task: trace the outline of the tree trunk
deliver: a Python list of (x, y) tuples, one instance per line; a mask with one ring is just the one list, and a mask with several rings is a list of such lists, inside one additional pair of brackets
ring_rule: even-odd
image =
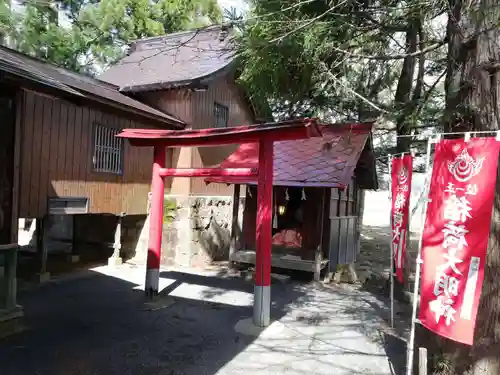
[[(403, 61), (402, 68), (398, 82), (394, 99), (397, 116), (396, 123), (397, 135), (405, 135), (410, 133), (411, 128), (410, 119), (406, 117), (407, 108), (410, 104), (410, 99), (412, 94), (415, 68), (416, 64), (416, 56), (409, 55)], [(410, 54), (415, 52), (417, 50), (418, 40), (418, 32), (420, 20), (419, 18), (411, 18), (408, 23), (408, 29), (406, 32), (406, 53)], [(397, 137), (396, 149), (398, 153), (409, 151), (411, 140), (409, 137)]]
[[(422, 92), (425, 56), (418, 57), (411, 55), (404, 58), (398, 82), (394, 99), (395, 107), (397, 113), (396, 124), (397, 135), (409, 135), (412, 129), (415, 125), (412, 119), (414, 114), (417, 110)], [(406, 32), (405, 52), (409, 54), (416, 52), (418, 45), (422, 50), (423, 40), (422, 19), (416, 11), (408, 20), (408, 28)], [(393, 272), (394, 296), (398, 301), (406, 301), (405, 290), (408, 285), (402, 283), (394, 276), (396, 268), (394, 264)], [(396, 143), (396, 153), (409, 152), (412, 141), (410, 137), (398, 137)], [(404, 273), (404, 280), (408, 280), (409, 273), (408, 262), (405, 262)], [(417, 58), (419, 61), (417, 79), (414, 86), (414, 77), (417, 64)]]
[[(448, 62), (446, 82), (446, 111), (443, 119), (445, 131), (490, 130), (500, 129), (500, 104), (498, 100), (500, 93), (500, 0), (472, 0), (472, 2), (460, 0), (449, 0), (450, 10), (447, 29), (448, 45)], [(472, 347), (459, 344), (434, 336), (445, 355), (451, 363), (450, 374), (465, 375), (500, 375), (500, 290), (499, 286), (500, 266), (500, 183), (497, 179), (497, 186), (483, 286), (476, 324), (474, 343)]]
[(450, 12), (447, 29), (448, 47), (448, 63), (446, 81), (446, 111), (444, 119), (445, 130), (482, 130), (499, 129), (500, 121), (499, 109), (500, 81), (500, 32), (499, 28), (500, 12), (500, 0), (472, 0), (471, 4), (462, 0), (450, 0)]

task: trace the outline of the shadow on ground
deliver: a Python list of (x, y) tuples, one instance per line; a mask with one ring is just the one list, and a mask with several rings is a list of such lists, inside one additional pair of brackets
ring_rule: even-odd
[[(130, 374), (214, 374), (251, 342), (253, 338), (238, 334), (233, 330), (238, 320), (252, 315), (252, 307), (202, 301), (177, 297), (167, 297), (174, 303), (164, 308), (160, 305), (150, 308), (145, 305), (142, 291), (132, 289), (138, 285), (112, 277), (96, 274), (91, 277), (48, 285), (21, 293), (19, 301), (26, 313), (26, 324), (28, 328), (25, 332), (0, 342), (1, 375), (45, 374), (49, 375)], [(244, 281), (167, 272), (165, 277), (176, 279), (175, 285), (183, 283), (203, 285), (229, 291), (252, 292), (252, 285)], [(273, 309), (274, 318), (279, 318), (284, 306), (278, 302)], [(292, 298), (298, 298), (301, 294), (290, 289), (288, 295)]]
[[(93, 273), (87, 277), (49, 284), (22, 292), (19, 301), (24, 306), (28, 330), (0, 342), (0, 374), (5, 375), (113, 375), (117, 374), (154, 375), (305, 374), (377, 375), (400, 374), (389, 370), (393, 351), (400, 349), (397, 344), (391, 344), (382, 329), (381, 316), (384, 312), (384, 305), (368, 293), (347, 287), (305, 285), (293, 282), (275, 282), (272, 287), (272, 317), (279, 322), (279, 332), (275, 332), (275, 323), (257, 338), (236, 333), (234, 327), (241, 319), (251, 317), (253, 283), (223, 271), (211, 275), (178, 271), (168, 271), (161, 274), (162, 280), (169, 280), (158, 302), (152, 305), (146, 304), (138, 283), (125, 281), (109, 274)], [(143, 268), (136, 272), (143, 279)]]

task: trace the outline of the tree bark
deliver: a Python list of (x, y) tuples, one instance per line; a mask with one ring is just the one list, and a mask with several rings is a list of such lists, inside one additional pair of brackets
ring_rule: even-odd
[[(445, 131), (494, 130), (500, 129), (500, 104), (498, 100), (500, 93), (500, 0), (472, 0), (472, 2), (460, 0), (449, 0), (450, 9), (447, 28), (448, 48), (448, 62), (445, 86), (446, 92), (446, 109), (443, 120)], [(476, 323), (474, 343), (471, 347), (455, 343), (442, 338), (434, 337), (446, 358), (451, 362), (450, 374), (465, 375), (500, 375), (500, 290), (499, 286), (500, 266), (500, 183), (497, 177), (497, 187), (492, 219), (489, 245), (481, 298)]]
[[(397, 135), (409, 135), (415, 125), (413, 118), (418, 106), (421, 97), (423, 86), (425, 55), (417, 56), (410, 55), (404, 58), (398, 82), (394, 99), (395, 107), (397, 113), (396, 122)], [(422, 48), (424, 43), (422, 24), (422, 18), (416, 11), (415, 14), (409, 18), (406, 34), (406, 49), (405, 53), (410, 54), (416, 52), (418, 47)], [(395, 265), (393, 271), (394, 295), (397, 300), (402, 301), (406, 300), (404, 292), (407, 286), (399, 281), (395, 276)], [(401, 153), (410, 151), (410, 147), (412, 142), (410, 137), (398, 137), (396, 143), (396, 152)], [(404, 280), (408, 280), (409, 271), (407, 266), (409, 262), (405, 262), (404, 275)], [(414, 78), (416, 67), (417, 69), (417, 79), (414, 85)], [(417, 67), (417, 61), (419, 62)]]
[[(394, 98), (394, 103), (397, 114), (396, 123), (397, 135), (409, 135), (412, 128), (412, 114), (417, 109), (417, 105), (414, 105), (414, 101), (418, 104), (422, 89), (423, 77), (423, 65), (419, 64), (417, 81), (415, 85), (415, 91), (413, 84), (416, 64), (419, 57), (410, 55), (404, 58)], [(408, 28), (406, 32), (406, 49), (405, 53), (410, 54), (416, 52), (419, 45), (422, 46), (423, 41), (419, 39), (423, 36), (422, 27), (422, 20), (419, 14), (415, 11), (416, 15), (411, 17), (408, 21)], [(411, 143), (411, 138), (407, 137), (399, 137), (396, 142), (396, 152), (405, 152), (409, 151)], [(426, 57), (422, 56), (419, 58), (423, 59)]]

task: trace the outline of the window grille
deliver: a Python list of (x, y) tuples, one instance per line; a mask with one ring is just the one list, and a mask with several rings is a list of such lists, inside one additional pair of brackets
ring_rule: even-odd
[(228, 107), (225, 106), (215, 102), (214, 107), (215, 127), (218, 128), (224, 128), (228, 126), (228, 117), (229, 112)]
[(96, 125), (94, 129), (94, 142), (93, 165), (93, 170), (97, 172), (119, 174), (123, 174), (123, 158), (124, 144), (123, 139), (115, 136), (120, 132), (120, 129), (109, 128), (101, 125)]

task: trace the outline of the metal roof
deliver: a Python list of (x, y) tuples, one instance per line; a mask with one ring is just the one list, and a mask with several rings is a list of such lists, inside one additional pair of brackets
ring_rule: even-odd
[[(367, 142), (370, 142), (372, 123), (359, 123), (355, 124), (340, 124), (323, 125), (320, 129), (323, 136), (289, 141), (274, 141), (274, 165), (273, 184), (281, 186), (320, 187), (330, 187), (345, 188), (350, 181)], [(220, 165), (220, 168), (258, 168), (258, 161), (259, 147), (258, 143), (244, 143)], [(213, 182), (247, 184), (256, 184), (256, 178), (250, 177), (246, 178), (226, 176), (228, 177), (212, 177), (206, 178), (206, 182)], [(374, 186), (365, 186), (365, 188), (377, 188)]]
[(61, 91), (80, 98), (85, 98), (93, 100), (98, 99), (99, 101), (112, 106), (119, 106), (121, 110), (133, 112), (140, 115), (162, 121), (178, 127), (183, 127), (184, 123), (180, 120), (146, 105), (119, 92), (117, 87), (110, 84), (82, 74), (75, 73), (10, 49), (4, 47), (0, 47), (0, 70), (8, 73), (22, 80), (26, 80)]
[(194, 130), (167, 130), (145, 129), (125, 129), (116, 136), (128, 139), (133, 146), (149, 146), (162, 145), (168, 147), (211, 146), (217, 146), (227, 144), (232, 144), (246, 142), (257, 142), (264, 138), (271, 140), (284, 139), (300, 139), (310, 137), (316, 137), (321, 135), (317, 120), (313, 118), (300, 119), (278, 122), (274, 122), (228, 128), (214, 128)]
[(130, 48), (129, 54), (99, 76), (100, 79), (118, 86), (120, 90), (134, 92), (172, 88), (195, 84), (205, 85), (206, 80), (226, 71), (234, 60), (233, 43), (229, 27), (221, 26), (212, 26), (205, 28), (139, 40), (133, 43)]
[(27, 56), (17, 53), (17, 52), (4, 47), (0, 46), (0, 70), (16, 76), (22, 77), (35, 82), (55, 89), (60, 90), (72, 95), (83, 97), (79, 92), (64, 84), (56, 80), (41, 69), (39, 69), (35, 66), (28, 64), (26, 60)]

